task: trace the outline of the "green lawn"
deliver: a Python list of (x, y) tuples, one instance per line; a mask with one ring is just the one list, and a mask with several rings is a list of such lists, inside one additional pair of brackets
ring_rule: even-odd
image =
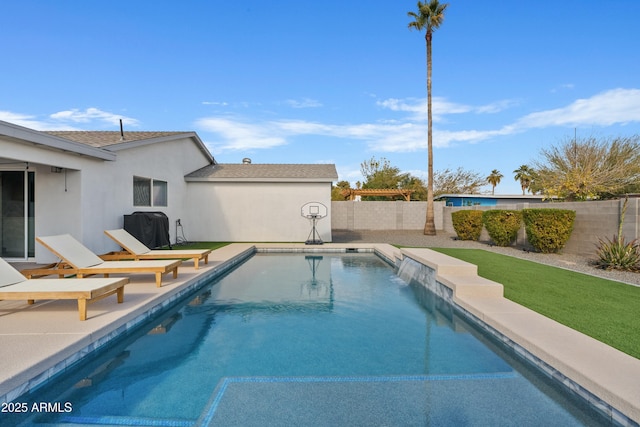
[(190, 242), (185, 244), (173, 245), (173, 249), (179, 250), (190, 249), (210, 249), (214, 250), (225, 246), (231, 244), (228, 242)]
[(479, 275), (504, 285), (504, 296), (513, 301), (620, 350), (640, 360), (640, 287), (633, 286), (580, 273), (570, 271), (478, 249), (438, 248), (430, 248), (437, 251), (477, 265)]

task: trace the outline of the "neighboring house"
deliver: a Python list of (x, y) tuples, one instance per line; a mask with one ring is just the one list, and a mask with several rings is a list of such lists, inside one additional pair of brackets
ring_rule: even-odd
[[(115, 250), (114, 244), (102, 233), (106, 229), (123, 227), (124, 216), (137, 211), (161, 211), (169, 217), (171, 242), (176, 242), (176, 232), (185, 233), (189, 240), (218, 240), (218, 235), (230, 241), (260, 240), (260, 235), (271, 241), (304, 241), (305, 219), (289, 208), (300, 200), (321, 202), (330, 207), (331, 180), (338, 180), (334, 165), (297, 165), (302, 169), (320, 166), (334, 170), (323, 178), (324, 195), (318, 189), (317, 176), (305, 183), (295, 185), (295, 177), (276, 179), (267, 176), (262, 188), (259, 176), (252, 176), (254, 192), (242, 185), (235, 191), (226, 191), (233, 184), (233, 177), (223, 184), (206, 177), (196, 178), (199, 173), (217, 163), (195, 132), (42, 132), (0, 121), (0, 257), (12, 260), (32, 259), (38, 262), (49, 262), (55, 260), (49, 252), (35, 242), (35, 236), (70, 233), (97, 254)], [(249, 215), (240, 215), (232, 208), (240, 203), (235, 197), (240, 196), (257, 199), (242, 202), (256, 211), (255, 221), (245, 222)], [(279, 237), (267, 230), (277, 222), (287, 223), (290, 233)], [(179, 231), (173, 226), (179, 218), (183, 227)], [(325, 241), (331, 240), (330, 232), (323, 229)], [(246, 184), (246, 180), (238, 176), (238, 184)]]
[(532, 203), (541, 203), (545, 202), (543, 195), (493, 195), (471, 194), (443, 194), (434, 198), (435, 201), (445, 201), (447, 206), (459, 207), (470, 206), (494, 206), (511, 204)]

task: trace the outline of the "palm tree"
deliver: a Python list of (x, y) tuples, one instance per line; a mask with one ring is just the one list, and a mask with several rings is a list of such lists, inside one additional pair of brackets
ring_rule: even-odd
[(415, 20), (408, 24), (409, 29), (426, 30), (425, 38), (426, 42), (427, 68), (427, 96), (428, 118), (428, 171), (427, 204), (426, 221), (424, 229), (424, 235), (436, 235), (433, 196), (433, 158), (432, 135), (432, 35), (435, 30), (440, 27), (444, 19), (444, 13), (449, 4), (440, 4), (438, 0), (430, 0), (428, 4), (418, 1), (417, 6), (418, 12), (408, 12), (408, 16)]
[(491, 173), (486, 179), (488, 183), (492, 185), (492, 195), (494, 195), (495, 191), (495, 187), (499, 184), (503, 176), (498, 170), (494, 169)]
[(529, 188), (532, 181), (534, 177), (534, 171), (528, 165), (522, 165), (517, 169), (512, 172), (515, 174), (514, 179), (520, 182), (522, 190), (522, 194), (525, 195), (525, 191)]

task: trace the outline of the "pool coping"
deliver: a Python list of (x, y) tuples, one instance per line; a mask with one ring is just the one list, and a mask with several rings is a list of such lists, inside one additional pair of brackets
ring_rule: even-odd
[(75, 302), (55, 301), (27, 305), (17, 301), (0, 301), (0, 402), (11, 402), (73, 366), (80, 360), (196, 290), (212, 277), (224, 273), (256, 252), (373, 252), (397, 268), (406, 256), (433, 270), (438, 285), (450, 290), (451, 301), (459, 312), (513, 349), (525, 360), (533, 364), (622, 425), (640, 425), (640, 361), (598, 341), (510, 301), (502, 297), (502, 285), (478, 277), (475, 266), (425, 248), (397, 248), (389, 244), (355, 243), (312, 245), (293, 243), (234, 243), (213, 251), (209, 263), (196, 270), (185, 260), (177, 280), (165, 279), (161, 288), (155, 288), (153, 277), (131, 276), (131, 283), (126, 286), (124, 304), (117, 304), (109, 298), (89, 306), (88, 321), (77, 321)]
[(432, 270), (437, 287), (445, 287), (449, 292), (433, 289), (438, 295), (449, 300), (459, 312), (509, 347), (524, 360), (536, 367), (615, 422), (624, 425), (637, 425), (640, 421), (640, 360), (509, 300), (503, 297), (502, 285), (477, 276), (477, 266), (425, 248), (402, 248), (402, 255), (410, 258)]

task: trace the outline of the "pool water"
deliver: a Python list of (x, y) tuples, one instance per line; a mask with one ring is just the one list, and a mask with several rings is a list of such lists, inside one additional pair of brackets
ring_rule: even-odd
[(456, 315), (450, 306), (419, 285), (409, 285), (395, 274), (394, 269), (374, 254), (257, 254), (229, 274), (214, 280), (182, 305), (156, 319), (149, 325), (29, 398), (34, 402), (60, 402), (72, 404), (72, 412), (29, 415), (13, 421), (27, 425), (146, 425), (169, 426), (213, 425), (230, 426), (301, 425), (397, 425), (602, 425), (602, 419), (510, 356), (506, 351)]

